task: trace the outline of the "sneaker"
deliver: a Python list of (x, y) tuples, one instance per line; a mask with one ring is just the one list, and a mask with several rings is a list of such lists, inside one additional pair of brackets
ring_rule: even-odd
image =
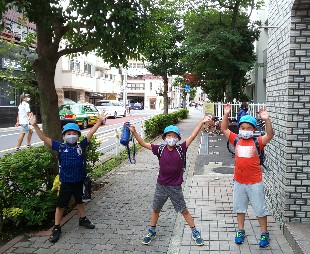
[(243, 230), (238, 230), (236, 231), (235, 242), (237, 244), (242, 244), (244, 243), (245, 235), (245, 231)]
[(156, 232), (151, 229), (148, 229), (148, 233), (145, 237), (142, 242), (142, 244), (147, 245), (154, 239), (156, 238)]
[(20, 148), (16, 148), (15, 151), (17, 152), (22, 150)]
[(79, 226), (82, 226), (88, 229), (94, 229), (95, 227), (95, 225), (90, 222), (88, 218), (84, 217), (86, 218), (81, 219), (80, 217), (79, 222)]
[(50, 242), (54, 243), (58, 241), (60, 237), (61, 233), (61, 229), (60, 227), (56, 228), (54, 227), (52, 231), (52, 234), (50, 238), (49, 239)]
[(195, 242), (197, 246), (201, 246), (204, 245), (204, 241), (201, 237), (201, 235), (199, 231), (196, 231), (192, 233), (192, 238)]
[(266, 233), (262, 233), (261, 236), (259, 244), (259, 247), (264, 248), (268, 246), (269, 244), (269, 234), (267, 231)]
[(29, 148), (33, 148), (32, 147), (31, 145), (27, 145), (28, 150)]

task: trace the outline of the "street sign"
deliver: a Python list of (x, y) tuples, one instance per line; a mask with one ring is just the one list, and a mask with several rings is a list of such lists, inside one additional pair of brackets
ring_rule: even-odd
[(186, 84), (184, 87), (186, 92), (189, 92), (190, 88), (190, 85)]

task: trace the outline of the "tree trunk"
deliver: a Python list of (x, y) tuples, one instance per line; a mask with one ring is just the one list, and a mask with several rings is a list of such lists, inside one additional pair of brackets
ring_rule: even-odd
[(168, 78), (167, 74), (163, 76), (164, 84), (164, 89), (163, 93), (164, 101), (164, 114), (167, 115), (168, 113)]
[(184, 90), (182, 98), (183, 100), (182, 101), (183, 107), (181, 108), (186, 109), (186, 104), (187, 92), (184, 91), (186, 90)]
[(226, 88), (226, 102), (231, 102), (233, 101), (232, 90), (232, 79), (230, 78), (227, 83)]
[(42, 118), (43, 131), (47, 137), (56, 140), (62, 141), (61, 128), (58, 107), (58, 97), (56, 92), (54, 80), (56, 64), (58, 60), (57, 54), (53, 57), (49, 54), (50, 57), (42, 57), (36, 60), (33, 67), (34, 68), (39, 90), (40, 102), (40, 107)]

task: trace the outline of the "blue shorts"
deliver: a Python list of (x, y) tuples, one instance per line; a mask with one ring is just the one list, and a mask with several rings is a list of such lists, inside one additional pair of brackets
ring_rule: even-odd
[(236, 213), (246, 213), (247, 211), (248, 206), (249, 202), (250, 202), (253, 208), (254, 212), (257, 217), (263, 217), (268, 215), (268, 210), (266, 205), (265, 198), (264, 187), (263, 182), (261, 182), (254, 184), (241, 184), (236, 181), (234, 182), (233, 203), (233, 211)]
[(30, 125), (28, 124), (20, 124), (21, 129), (20, 132), (21, 133), (28, 133), (31, 129)]
[(152, 209), (156, 211), (160, 211), (168, 199), (169, 197), (170, 199), (176, 212), (180, 212), (181, 213), (187, 209), (182, 190), (182, 186), (165, 186), (158, 184), (157, 183), (152, 206)]

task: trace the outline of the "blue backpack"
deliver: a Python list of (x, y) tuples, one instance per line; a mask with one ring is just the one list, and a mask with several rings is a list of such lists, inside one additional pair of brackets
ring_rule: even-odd
[[(136, 151), (135, 150), (135, 145), (134, 138), (131, 138), (131, 134), (129, 129), (128, 129), (127, 125), (130, 126), (130, 122), (126, 122), (125, 124), (124, 122), (123, 128), (120, 139), (120, 144), (126, 146), (128, 154), (128, 158), (131, 164), (135, 164), (136, 163), (135, 156)], [(130, 151), (129, 142), (132, 140), (133, 142), (133, 157), (131, 160)]]

